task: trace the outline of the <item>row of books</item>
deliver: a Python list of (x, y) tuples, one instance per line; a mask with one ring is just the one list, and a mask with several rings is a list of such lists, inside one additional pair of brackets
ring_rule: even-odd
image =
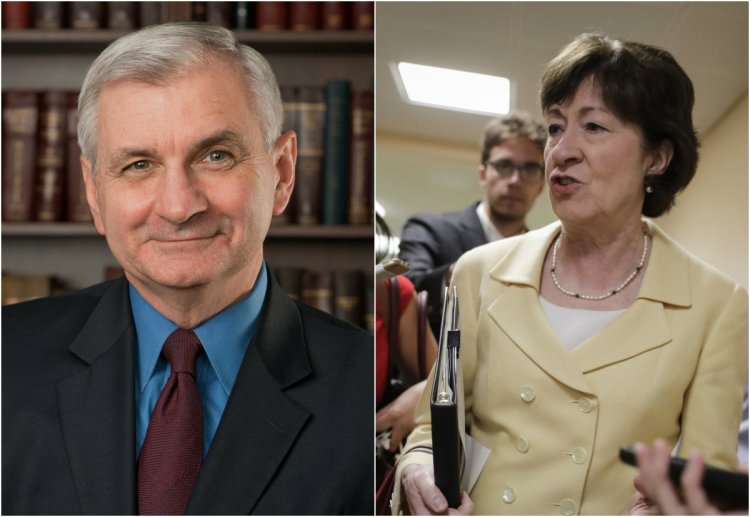
[(326, 30), (372, 30), (374, 25), (374, 2), (213, 2), (119, 2), (2, 2), (3, 28), (16, 29), (134, 29), (160, 23), (179, 21), (200, 21), (235, 29), (254, 29), (274, 31), (286, 30), (303, 31)]
[[(298, 268), (274, 268), (274, 274), (283, 288), (292, 298), (331, 314), (370, 331), (373, 331), (373, 295), (372, 274), (354, 270), (329, 272), (312, 271)], [(12, 274), (4, 272), (2, 276), (2, 306), (69, 291), (64, 284), (52, 275), (34, 275)], [(107, 267), (104, 273), (104, 280), (114, 279), (122, 275), (122, 269), (118, 267)]]
[(319, 309), (372, 332), (374, 327), (373, 275), (362, 271), (354, 270), (314, 271), (301, 268), (280, 267), (273, 268), (273, 272), (280, 285), (292, 298)]
[[(299, 141), (296, 185), (290, 205), (284, 213), (274, 219), (274, 224), (318, 225), (371, 224), (373, 165), (373, 91), (352, 91), (350, 81), (331, 81), (324, 87), (282, 87), (285, 109), (285, 129), (297, 131)], [(2, 219), (7, 222), (56, 221), (83, 222), (92, 220), (85, 197), (76, 132), (77, 115), (76, 108), (78, 92), (51, 90), (39, 92), (12, 90), (3, 93), (2, 185)]]
[(296, 184), (289, 207), (282, 215), (276, 218), (276, 222), (306, 225), (339, 225), (348, 224), (359, 225), (372, 224), (372, 208), (374, 148), (374, 100), (372, 90), (353, 90), (349, 80), (329, 80), (324, 87), (314, 86), (281, 87), (284, 103), (284, 130), (295, 130), (297, 138)]

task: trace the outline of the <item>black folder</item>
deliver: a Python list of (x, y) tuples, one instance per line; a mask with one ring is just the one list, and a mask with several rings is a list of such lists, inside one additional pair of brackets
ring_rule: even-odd
[(433, 465), (436, 484), (445, 496), (450, 507), (456, 508), (460, 505), (461, 481), (465, 460), (465, 425), (463, 385), (459, 360), (460, 340), (460, 331), (458, 327), (458, 301), (455, 285), (451, 291), (445, 290), (442, 321), (438, 354), (430, 401), (432, 426)]

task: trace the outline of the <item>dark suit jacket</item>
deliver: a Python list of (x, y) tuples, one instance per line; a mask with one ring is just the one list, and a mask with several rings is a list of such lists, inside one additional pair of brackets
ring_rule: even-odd
[[(202, 467), (186, 513), (199, 514), (373, 514), (373, 348), (371, 335), (291, 299), (271, 280), (259, 328), (248, 349), (212, 445)], [(135, 329), (131, 314), (127, 282), (123, 278), (60, 297), (52, 297), (4, 308), (2, 334), (2, 514), (133, 514), (137, 511), (134, 406)]]
[(441, 314), (441, 299), (444, 283), (444, 277), (449, 265), (457, 260), (463, 253), (487, 242), (476, 212), (478, 201), (461, 211), (433, 214), (418, 214), (408, 219), (402, 230), (399, 257), (411, 264), (411, 269), (406, 275), (414, 284), (418, 291), (426, 290), (428, 294), (430, 324), (435, 336), (439, 338)]

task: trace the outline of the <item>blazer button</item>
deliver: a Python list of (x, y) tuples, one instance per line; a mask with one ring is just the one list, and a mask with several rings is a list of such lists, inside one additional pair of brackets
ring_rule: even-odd
[(560, 509), (562, 514), (568, 516), (577, 514), (577, 505), (573, 500), (569, 499), (563, 499), (560, 504)]
[(582, 397), (582, 398), (578, 400), (578, 406), (580, 411), (584, 413), (588, 413), (592, 411), (593, 405), (590, 399), (586, 398), (587, 397)]
[(513, 503), (514, 502), (516, 498), (516, 494), (515, 490), (511, 487), (506, 486), (502, 493), (502, 500), (507, 504)]
[(529, 443), (527, 439), (523, 437), (519, 437), (516, 441), (516, 449), (522, 453), (526, 453), (529, 449)]
[(532, 402), (535, 398), (535, 392), (532, 386), (525, 385), (521, 389), (520, 396), (523, 401), (528, 403)]
[(581, 447), (577, 447), (570, 453), (567, 454), (571, 457), (572, 461), (577, 464), (581, 464), (585, 462), (587, 457), (587, 453), (585, 449)]

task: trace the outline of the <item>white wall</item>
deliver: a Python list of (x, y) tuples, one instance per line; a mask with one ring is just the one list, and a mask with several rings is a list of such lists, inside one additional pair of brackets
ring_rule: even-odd
[[(694, 180), (677, 199), (677, 204), (668, 214), (657, 219), (657, 223), (686, 248), (724, 272), (747, 289), (748, 280), (748, 100), (746, 94), (717, 124), (701, 137), (700, 163)], [(478, 184), (479, 145), (475, 148), (455, 146), (417, 140), (378, 132), (376, 151), (376, 198), (386, 211), (386, 220), (394, 234), (399, 235), (404, 222), (413, 213), (459, 210), (481, 197), (482, 192)], [(530, 228), (538, 228), (556, 219), (544, 191), (526, 220)]]

